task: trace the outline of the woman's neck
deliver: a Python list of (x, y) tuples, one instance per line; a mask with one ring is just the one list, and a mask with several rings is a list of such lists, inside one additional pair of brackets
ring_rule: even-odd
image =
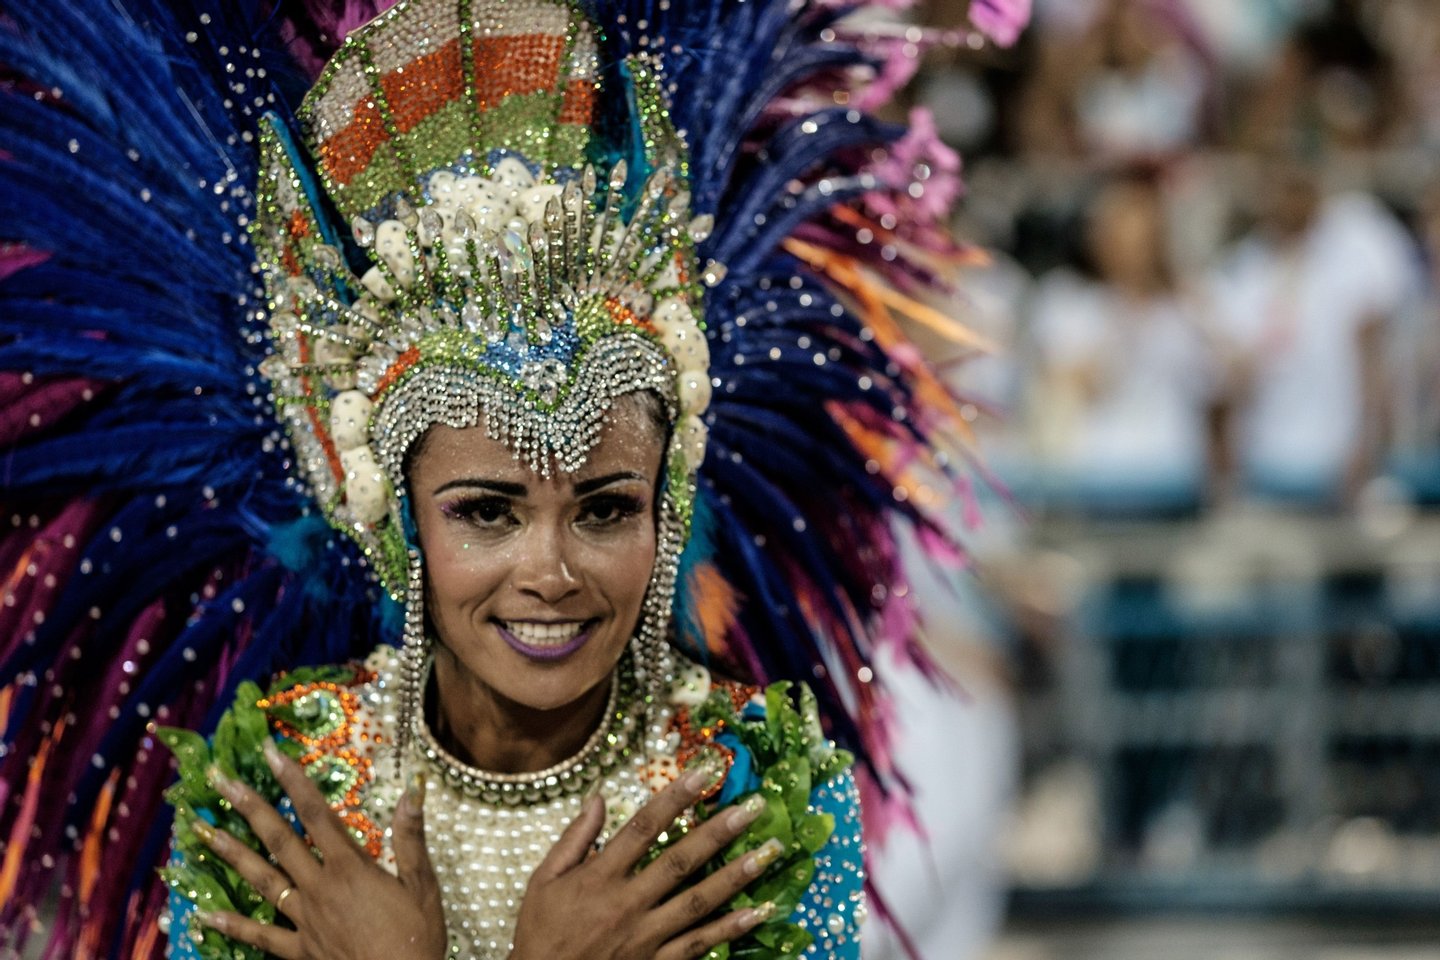
[(551, 710), (537, 710), (508, 700), (460, 666), (444, 646), (437, 643), (432, 684), (426, 693), (426, 719), (439, 742), (460, 761), (489, 772), (510, 774), (534, 772), (553, 766), (577, 754), (603, 719), (613, 677), (566, 706)]

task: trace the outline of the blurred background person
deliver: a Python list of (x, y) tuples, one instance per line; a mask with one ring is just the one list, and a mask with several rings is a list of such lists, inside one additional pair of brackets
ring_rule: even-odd
[(1216, 103), (1214, 67), (1196, 23), (1180, 0), (1098, 0), (1086, 3), (1041, 5), (1042, 16), (1037, 59), (1021, 104), (1021, 135), (1026, 151), (1113, 161), (1177, 154), (1208, 139), (1213, 132), (1212, 111)]
[[(986, 960), (1309, 960), (1395, 960), (1434, 956), (1440, 932), (1440, 566), (1440, 81), (1440, 4), (1430, 0), (1036, 0), (1036, 24), (1015, 50), (930, 47), (919, 78), (942, 135), (963, 154), (970, 195), (956, 210), (960, 234), (996, 254), (991, 267), (966, 276), (960, 312), (1001, 348), (998, 358), (953, 363), (950, 382), (974, 408), (983, 457), (1010, 489), (980, 510), (975, 581), (993, 613), (977, 624), (974, 597), (928, 624), (938, 649), (959, 650), (962, 701), (939, 707), (918, 691), (905, 706), (955, 735), (914, 738), (916, 781), (968, 796), (923, 810), (935, 826), (917, 851), (896, 849), (921, 929), (954, 942), (925, 940), (924, 956), (970, 957), (1009, 870), (1008, 919)], [(915, 22), (964, 31), (967, 0), (928, 0)], [(1016, 310), (1000, 324), (965, 308), (1008, 300)], [(999, 684), (975, 667), (977, 649), (1002, 665)]]
[(1392, 466), (1413, 500), (1432, 505), (1440, 503), (1440, 180), (1432, 181), (1422, 197), (1416, 219), (1416, 231), (1422, 250), (1422, 279), (1400, 314), (1386, 353), (1392, 388), (1393, 418)]
[(1267, 158), (1259, 173), (1261, 207), (1257, 225), (1223, 260), (1216, 273), (1215, 300), (1230, 362), (1222, 440), (1231, 452), (1220, 458), (1255, 494), (1319, 505), (1350, 502), (1382, 466), (1393, 418), (1386, 376), (1386, 339), (1415, 284), (1415, 247), (1396, 218), (1368, 194), (1349, 192), (1326, 196), (1316, 165), (1287, 156)]
[(1079, 270), (1063, 266), (1042, 277), (1031, 311), (1036, 364), (1028, 409), (1041, 423), (1035, 433), (1038, 464), (1048, 495), (1091, 509), (1164, 513), (1192, 511), (1198, 504), (1207, 471), (1207, 412), (1212, 392), (1212, 363), (1200, 305), (1193, 290), (1178, 276), (1169, 253), (1165, 203), (1157, 172), (1145, 170), (1103, 176), (1084, 211)]

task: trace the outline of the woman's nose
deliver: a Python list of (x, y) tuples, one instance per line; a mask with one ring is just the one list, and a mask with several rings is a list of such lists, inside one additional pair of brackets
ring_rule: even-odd
[(548, 604), (556, 604), (580, 590), (580, 579), (574, 574), (572, 563), (568, 555), (568, 542), (564, 530), (532, 528), (531, 534), (521, 546), (523, 552), (516, 567), (516, 587)]

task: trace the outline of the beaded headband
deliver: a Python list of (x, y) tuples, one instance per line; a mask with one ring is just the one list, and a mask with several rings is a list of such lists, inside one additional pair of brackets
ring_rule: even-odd
[[(583, 15), (565, 5), (544, 0), (408, 0), (349, 36), (300, 109), (313, 166), (276, 117), (262, 125), (258, 216), (252, 229), (269, 298), (272, 354), (262, 366), (286, 419), (300, 472), (333, 524), (360, 542), (392, 596), (402, 600), (413, 574), (400, 506), (405, 452), (434, 423), (466, 428), (479, 423), (540, 474), (579, 469), (600, 433), (613, 399), (646, 389), (661, 397), (672, 425), (661, 508), (661, 555), (652, 592), (667, 605), (647, 632), (663, 634), (676, 561), (687, 534), (696, 471), (703, 459), (707, 432), (701, 417), (710, 401), (709, 352), (698, 315), (703, 280), (713, 285), (724, 273), (716, 263), (697, 270), (694, 251), (712, 229), (709, 216), (691, 218), (682, 144), (667, 122), (652, 61), (634, 56), (627, 64), (634, 95), (652, 98), (641, 114), (644, 172), (615, 160), (601, 177), (590, 162), (598, 70), (593, 29)], [(336, 229), (332, 206), (350, 230)]]

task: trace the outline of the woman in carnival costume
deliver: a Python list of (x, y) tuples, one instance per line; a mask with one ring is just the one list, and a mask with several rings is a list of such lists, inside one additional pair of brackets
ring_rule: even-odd
[[(0, 386), (9, 531), (0, 546), (5, 724), (0, 919), (15, 946), (41, 929), (37, 904), (58, 892), (46, 956), (200, 956), (857, 956), (864, 876), (857, 795), (844, 743), (860, 757), (859, 777), (889, 790), (884, 698), (866, 663), (876, 644), (912, 642), (889, 519), (913, 521), (941, 557), (954, 543), (916, 504), (921, 478), (951, 471), (938, 442), (958, 439), (954, 404), (898, 335), (891, 310), (925, 311), (897, 289), (933, 281), (924, 264), (952, 251), (913, 198), (941, 189), (954, 159), (934, 142), (869, 117), (882, 86), (848, 89), (857, 67), (880, 67), (891, 43), (846, 35), (843, 4), (777, 2), (565, 4), (543, 0), (407, 0), (387, 11), (349, 2), (338, 17), (279, 4), (47, 3), (0, 21)], [(996, 37), (1014, 33), (1015, 4), (977, 3), (971, 17)]]

